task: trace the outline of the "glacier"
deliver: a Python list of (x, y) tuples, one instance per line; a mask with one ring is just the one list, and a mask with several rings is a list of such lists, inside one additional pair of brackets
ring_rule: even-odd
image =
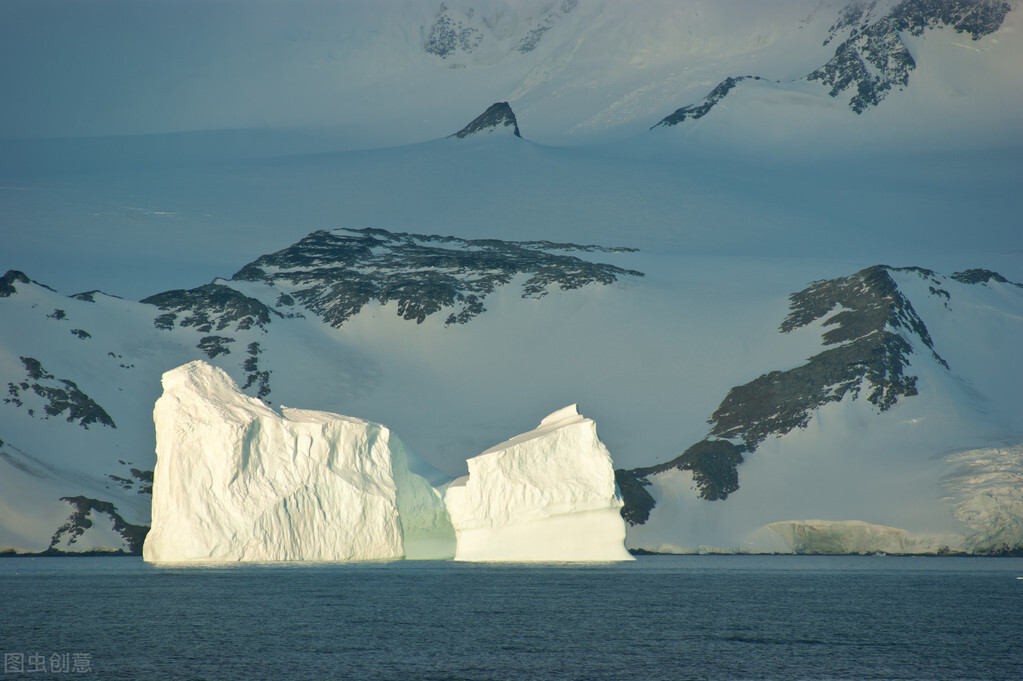
[(580, 415), (574, 404), (544, 417), (539, 426), (490, 449), (468, 461), (469, 474), (450, 483), (444, 497), (456, 534), (455, 561), (610, 561), (633, 560), (625, 546), (625, 524), (620, 512), (624, 504), (616, 487), (611, 456), (597, 436), (595, 422)]
[(825, 554), (943, 554), (957, 549), (962, 539), (954, 534), (925, 536), (914, 535), (903, 529), (855, 520), (836, 521), (820, 520), (805, 520), (801, 521), (781, 521), (768, 524), (752, 534), (746, 552), (768, 553)]
[(146, 561), (262, 561), (297, 560), (335, 561), (443, 557), (450, 549), (451, 528), (439, 493), (422, 477), (409, 470), (416, 457), (386, 427), (325, 412), (283, 408), (280, 415), (259, 400), (242, 394), (224, 371), (197, 360), (163, 374), (164, 392), (154, 407), (158, 459), (154, 473), (152, 527), (142, 550)]

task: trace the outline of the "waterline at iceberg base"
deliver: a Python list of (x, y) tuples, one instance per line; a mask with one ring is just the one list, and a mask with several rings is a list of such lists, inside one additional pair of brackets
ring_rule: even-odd
[(625, 528), (611, 457), (597, 437), (594, 422), (579, 415), (573, 405), (546, 417), (537, 429), (495, 447), (468, 461), (469, 476), (439, 484), (439, 475), (384, 426), (331, 413), (282, 407), (279, 413), (257, 399), (245, 396), (224, 371), (197, 360), (163, 374), (163, 393), (155, 406), (157, 464), (154, 472), (152, 526), (142, 551), (146, 562), (447, 559), (482, 561), (604, 561), (632, 559), (624, 546)]

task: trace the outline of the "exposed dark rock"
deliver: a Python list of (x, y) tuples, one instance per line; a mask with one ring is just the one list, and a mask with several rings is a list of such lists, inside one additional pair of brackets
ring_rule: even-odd
[(212, 359), (220, 355), (230, 354), (230, 349), (227, 344), (234, 342), (234, 338), (212, 335), (201, 338), (197, 347), (205, 352), (210, 359)]
[(82, 292), (71, 295), (71, 298), (85, 302), (95, 302), (95, 295), (99, 294), (114, 298), (119, 298), (121, 297), (105, 293), (99, 290), (92, 290), (90, 291)]
[(8, 297), (17, 292), (16, 283), (29, 284), (30, 280), (23, 272), (15, 270), (8, 270), (0, 279), (0, 297)]
[(488, 239), (466, 240), (450, 237), (389, 232), (377, 229), (316, 231), (287, 249), (257, 259), (234, 275), (233, 280), (260, 281), (287, 288), (290, 296), (337, 328), (373, 300), (383, 305), (395, 300), (400, 317), (421, 323), (430, 315), (453, 307), (445, 323), (464, 323), (484, 311), (485, 297), (520, 274), (529, 275), (522, 286), (523, 298), (541, 298), (555, 287), (566, 290), (593, 283), (612, 284), (620, 276), (643, 276), (638, 272), (553, 251), (630, 251), (550, 242), (517, 242)]
[[(850, 90), (854, 91), (848, 106), (858, 114), (878, 105), (893, 88), (902, 89), (908, 85), (910, 73), (917, 65), (902, 39), (903, 32), (919, 37), (925, 30), (947, 26), (960, 33), (968, 33), (977, 40), (999, 29), (1011, 8), (1009, 4), (1000, 0), (904, 0), (885, 14), (880, 14), (876, 2), (853, 2), (841, 11), (839, 19), (829, 30), (829, 36), (824, 42), (825, 46), (843, 35), (849, 34), (836, 48), (833, 57), (824, 65), (805, 76), (806, 80), (820, 82), (829, 88), (829, 94), (833, 97)], [(698, 119), (707, 114), (741, 81), (759, 76), (737, 76), (724, 79), (701, 103), (682, 107), (652, 127), (677, 125), (688, 119)]]
[[(153, 305), (166, 313), (155, 318), (154, 325), (161, 329), (172, 329), (175, 323), (183, 327), (193, 327), (200, 332), (223, 331), (233, 323), (235, 331), (246, 330), (256, 326), (262, 328), (269, 324), (273, 316), (282, 317), (281, 313), (227, 286), (215, 282), (189, 290), (172, 290), (142, 299), (142, 303)], [(179, 320), (178, 315), (187, 315)]]
[(739, 487), (738, 482), (737, 466), (743, 462), (742, 449), (726, 440), (704, 440), (689, 447), (682, 455), (671, 461), (656, 466), (634, 469), (630, 471), (641, 481), (651, 475), (668, 471), (674, 469), (691, 471), (700, 496), (705, 499), (712, 500), (724, 499)]
[(631, 525), (644, 524), (649, 518), (650, 513), (656, 504), (652, 496), (645, 488), (650, 485), (649, 481), (639, 476), (633, 471), (622, 469), (615, 469), (615, 480), (624, 503), (621, 513), (625, 521)]
[(80, 329), (72, 329), (71, 333), (77, 337), (84, 340), (90, 338), (91, 338), (91, 334), (84, 330)]
[(520, 41), (517, 48), (520, 53), (527, 53), (535, 49), (543, 35), (568, 13), (575, 9), (578, 4), (578, 0), (563, 0), (560, 4), (550, 9), (542, 16), (537, 25), (526, 34)]
[(131, 468), (130, 471), (135, 478), (141, 482), (152, 484), (154, 481), (154, 471), (150, 470), (143, 470), (135, 468)]
[(435, 55), (443, 59), (459, 51), (470, 53), (483, 42), (484, 35), (479, 29), (467, 25), (459, 19), (453, 16), (446, 4), (441, 3), (434, 21), (426, 36), (423, 48), (427, 53)]
[(54, 311), (50, 314), (46, 317), (57, 320), (64, 320), (67, 316), (66, 312), (62, 309), (54, 309)]
[(258, 342), (251, 342), (247, 348), (247, 353), (251, 356), (244, 361), (243, 368), (246, 373), (246, 381), (242, 388), (244, 390), (257, 385), (257, 397), (261, 400), (265, 402), (271, 391), (270, 382), (270, 370), (260, 370), (259, 366), (258, 355), (262, 353), (261, 349)]
[(984, 269), (971, 269), (955, 273), (950, 277), (959, 282), (967, 284), (986, 284), (991, 281), (1007, 284), (1018, 287), (1023, 288), (1023, 284), (1010, 281), (998, 273)]
[(138, 484), (137, 494), (152, 494), (154, 478), (154, 471), (150, 470), (143, 470), (136, 468), (131, 468), (130, 473), (132, 477), (129, 478), (108, 473), (107, 477), (116, 483), (124, 490), (131, 491)]
[[(889, 410), (900, 398), (917, 395), (916, 377), (907, 374), (914, 341), (925, 346), (936, 363), (948, 370), (947, 362), (937, 353), (926, 326), (892, 278), (891, 271), (910, 271), (932, 282), (932, 294), (947, 299), (947, 291), (934, 287), (942, 282), (931, 270), (874, 266), (847, 277), (820, 281), (790, 296), (790, 312), (779, 328), (784, 334), (821, 320), (827, 329), (821, 338), (828, 349), (808, 359), (805, 364), (786, 371), (774, 371), (731, 389), (710, 419), (710, 437), (688, 448), (681, 456), (664, 464), (625, 471), (619, 476), (624, 499), (626, 487), (633, 491), (647, 482), (648, 476), (674, 469), (692, 470), (699, 497), (709, 500), (722, 500), (739, 488), (738, 465), (769, 436), (780, 436), (807, 425), (817, 409), (830, 402), (839, 402), (847, 396), (857, 399), (863, 389), (867, 391), (866, 399), (881, 411)], [(654, 501), (634, 492), (627, 500), (623, 513), (632, 523), (645, 522)]]
[(916, 377), (905, 375), (912, 347), (904, 335), (917, 338), (930, 350), (934, 359), (947, 368), (947, 364), (935, 351), (928, 331), (908, 300), (899, 290), (886, 267), (876, 265), (848, 277), (818, 282), (790, 297), (791, 311), (780, 327), (781, 332), (788, 332), (828, 316), (836, 307), (841, 310), (825, 319), (824, 326), (833, 328), (823, 334), (824, 345), (836, 346), (811, 357), (806, 364), (787, 371), (774, 371), (731, 390), (711, 418), (711, 434), (719, 438), (742, 439), (750, 452), (770, 435), (781, 435), (806, 425), (816, 409), (828, 403), (841, 401), (848, 393), (856, 397), (864, 385), (871, 389), (866, 398), (883, 412), (894, 405), (900, 396), (916, 395)]
[(847, 90), (856, 89), (848, 105), (858, 114), (880, 103), (891, 89), (905, 87), (916, 63), (900, 36), (905, 32), (919, 37), (927, 29), (949, 26), (959, 33), (968, 32), (975, 41), (995, 31), (1001, 26), (1010, 7), (1007, 3), (982, 0), (905, 0), (883, 16), (875, 16), (876, 3), (851, 5), (844, 10), (838, 22), (831, 27), (825, 46), (842, 33), (849, 32), (849, 37), (837, 47), (834, 55), (826, 64), (807, 75), (807, 80), (820, 82), (830, 87), (829, 94), (834, 97)]
[[(90, 424), (96, 423), (115, 428), (114, 422), (107, 412), (78, 388), (73, 381), (66, 379), (57, 379), (43, 368), (39, 360), (29, 357), (20, 357), (27, 374), (27, 380), (8, 384), (8, 397), (2, 401), (22, 408), (28, 398), (26, 393), (31, 392), (45, 400), (43, 407), (46, 418), (61, 415), (67, 411), (67, 421), (77, 423), (87, 429)], [(35, 417), (35, 409), (28, 408), (28, 413)]]
[(701, 103), (680, 108), (654, 125), (651, 129), (661, 126), (669, 127), (679, 124), (688, 119), (695, 120), (703, 117), (712, 109), (739, 83), (747, 79), (762, 80), (760, 76), (739, 76), (727, 78), (717, 85), (704, 99)]
[(94, 524), (89, 516), (95, 513), (108, 515), (113, 522), (113, 529), (127, 542), (129, 549), (127, 553), (134, 555), (141, 555), (144, 540), (150, 528), (146, 526), (130, 524), (125, 521), (111, 502), (93, 499), (82, 496), (60, 498), (68, 503), (73, 507), (67, 521), (52, 535), (48, 552), (65, 553), (55, 548), (66, 537), (67, 545), (72, 546)]
[(742, 455), (743, 447), (734, 445), (726, 440), (704, 440), (691, 446), (679, 457), (659, 465), (628, 470), (619, 469), (614, 472), (624, 502), (622, 517), (632, 525), (643, 524), (649, 519), (650, 513), (656, 505), (655, 500), (645, 488), (650, 485), (649, 476), (675, 469), (692, 472), (698, 496), (708, 500), (722, 500), (738, 489), (738, 467), (744, 460)]
[(507, 127), (512, 127), (514, 136), (521, 137), (515, 116), (508, 102), (500, 102), (492, 105), (483, 113), (459, 131), (450, 136), (461, 139), (476, 134), (492, 132)]

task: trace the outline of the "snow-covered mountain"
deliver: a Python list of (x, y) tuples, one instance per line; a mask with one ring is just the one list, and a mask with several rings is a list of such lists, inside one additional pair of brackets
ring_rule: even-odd
[[(26, 551), (118, 548), (137, 553), (148, 526), (155, 459), (153, 413), (163, 372), (200, 358), (224, 369), (245, 393), (269, 405), (333, 412), (385, 425), (449, 478), (466, 474), (466, 461), (570, 403), (594, 419), (617, 469), (631, 548), (662, 551), (997, 552), (1023, 546), (1023, 369), (1015, 349), (1023, 335), (1023, 202), (1016, 186), (1023, 167), (1023, 15), (1017, 3), (954, 0), (629, 3), (609, 0), (421, 3), (271, 3), (121, 4), (118, 16), (93, 14), (88, 3), (69, 4), (56, 26), (36, 3), (5, 4), (0, 78), (10, 100), (0, 119), (0, 313), (0, 546)], [(83, 49), (95, 57), (67, 82), (60, 56)], [(193, 48), (171, 61), (162, 46), (184, 42)]]

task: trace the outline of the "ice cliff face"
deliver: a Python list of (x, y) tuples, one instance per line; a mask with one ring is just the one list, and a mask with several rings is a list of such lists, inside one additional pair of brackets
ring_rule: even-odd
[(610, 456), (596, 436), (595, 424), (570, 407), (550, 415), (539, 427), (469, 461), (470, 475), (451, 484), (445, 498), (419, 473), (427, 467), (383, 426), (326, 412), (282, 408), (279, 414), (259, 400), (242, 394), (224, 371), (197, 360), (164, 374), (164, 392), (154, 407), (158, 454), (153, 493), (153, 524), (142, 551), (147, 561), (382, 560), (408, 558), (456, 558), (464, 560), (629, 560), (624, 544), (625, 532)]
[(756, 552), (771, 553), (822, 554), (914, 554), (918, 553), (943, 554), (956, 549), (959, 538), (953, 535), (928, 537), (915, 536), (902, 529), (857, 521), (806, 520), (802, 521), (786, 521), (771, 523), (754, 533), (750, 541), (750, 547)]
[(142, 552), (146, 561), (259, 560), (358, 560), (439, 557), (450, 550), (451, 530), (439, 495), (424, 479), (408, 470), (413, 455), (383, 426), (324, 412), (282, 408), (280, 415), (256, 399), (241, 394), (226, 373), (197, 360), (164, 374), (164, 392), (156, 404), (157, 461), (153, 494), (153, 525)]
[(616, 489), (611, 456), (597, 437), (595, 422), (578, 414), (573, 404), (550, 415), (535, 429), (499, 445), (468, 461), (469, 475), (453, 482), (446, 491), (445, 500), (457, 537), (456, 560), (533, 561), (576, 560), (629, 560), (632, 556), (624, 549), (625, 527), (620, 511), (623, 503)]

